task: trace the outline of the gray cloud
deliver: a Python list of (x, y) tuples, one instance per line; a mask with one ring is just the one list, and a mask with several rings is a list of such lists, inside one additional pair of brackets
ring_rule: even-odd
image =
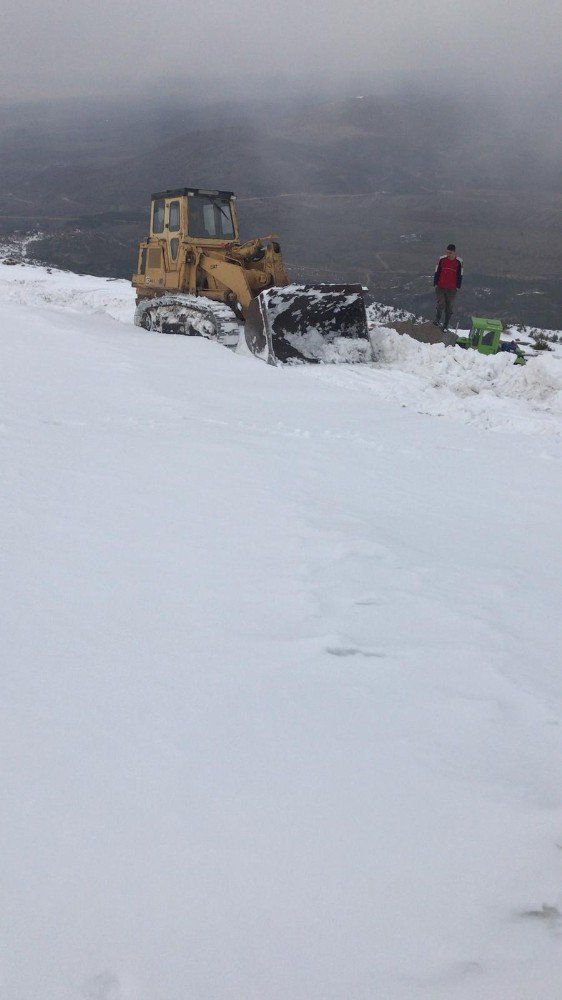
[(448, 87), (454, 92), (477, 85), (498, 94), (555, 91), (560, 82), (559, 27), (562, 12), (560, 0), (543, 0), (534, 6), (527, 0), (466, 0), (462, 3), (444, 4), (442, 0), (383, 1), (287, 0), (282, 4), (268, 0), (217, 0), (211, 5), (200, 0), (162, 0), (156, 5), (140, 0), (99, 0), (85, 4), (79, 1), (6, 0), (3, 33), (5, 42), (0, 81), (4, 98), (55, 96), (131, 88), (145, 91), (159, 79), (195, 78), (199, 88), (226, 89), (230, 97), (241, 93), (263, 97), (269, 88), (304, 85), (312, 79), (335, 91), (345, 78), (368, 79), (378, 86), (416, 81)]

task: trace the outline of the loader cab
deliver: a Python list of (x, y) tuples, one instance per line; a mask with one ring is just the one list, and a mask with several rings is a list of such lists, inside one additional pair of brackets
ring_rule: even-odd
[(164, 190), (151, 195), (149, 237), (139, 244), (137, 268), (131, 279), (139, 297), (156, 295), (179, 290), (195, 294), (205, 291), (208, 296), (222, 298), (228, 285), (217, 285), (214, 274), (201, 275), (199, 268), (199, 253), (216, 255), (224, 260), (226, 245), (240, 245), (236, 208), (236, 198), (233, 192), (192, 188)]
[(483, 354), (496, 354), (499, 349), (500, 339), (503, 329), (503, 325), (500, 320), (472, 317), (471, 323), (470, 340), (470, 346), (477, 350)]
[(480, 353), (487, 355), (494, 355), (498, 353), (503, 326), (500, 320), (477, 317), (473, 316), (471, 322), (471, 328), (468, 336), (458, 338), (458, 346), (475, 349)]
[(223, 244), (227, 242), (238, 242), (238, 230), (235, 201), (235, 196), (232, 192), (182, 188), (160, 192), (152, 195), (151, 202), (151, 237), (158, 239), (165, 239), (169, 246), (169, 256), (172, 261), (176, 259), (181, 238), (198, 244), (217, 241)]
[(520, 365), (527, 364), (524, 352), (516, 341), (502, 341), (503, 325), (500, 320), (477, 317), (472, 317), (471, 328), (468, 336), (458, 338), (457, 345), (463, 348), (472, 348), (485, 355), (494, 355), (500, 352), (506, 352), (515, 354), (515, 364)]

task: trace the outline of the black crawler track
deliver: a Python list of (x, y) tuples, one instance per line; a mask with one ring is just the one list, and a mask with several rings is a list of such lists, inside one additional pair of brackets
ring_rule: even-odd
[(239, 335), (242, 325), (232, 309), (225, 304), (201, 297), (184, 294), (176, 294), (141, 300), (136, 309), (134, 321), (136, 325), (147, 330), (163, 333), (202, 337), (215, 340), (225, 346), (235, 348), (238, 343)]

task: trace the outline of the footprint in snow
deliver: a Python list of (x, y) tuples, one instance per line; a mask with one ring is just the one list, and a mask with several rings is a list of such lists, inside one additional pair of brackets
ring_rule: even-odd
[(556, 906), (545, 904), (543, 904), (540, 910), (534, 910), (524, 911), (520, 913), (520, 916), (524, 918), (530, 918), (554, 922), (558, 922), (558, 921), (562, 915)]
[(83, 985), (82, 996), (85, 1000), (119, 1000), (121, 995), (120, 982), (117, 976), (107, 970), (88, 979)]
[(385, 658), (386, 654), (370, 650), (365, 650), (355, 647), (345, 647), (327, 647), (325, 651), (331, 655), (339, 657), (360, 656), (371, 658)]

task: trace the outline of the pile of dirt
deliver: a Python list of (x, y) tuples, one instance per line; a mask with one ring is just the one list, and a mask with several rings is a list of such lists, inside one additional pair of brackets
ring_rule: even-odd
[(431, 344), (436, 344), (441, 343), (447, 346), (453, 346), (457, 343), (457, 338), (456, 334), (449, 332), (444, 332), (431, 321), (417, 322), (410, 320), (393, 322), (392, 329), (401, 334), (405, 334), (422, 343)]

